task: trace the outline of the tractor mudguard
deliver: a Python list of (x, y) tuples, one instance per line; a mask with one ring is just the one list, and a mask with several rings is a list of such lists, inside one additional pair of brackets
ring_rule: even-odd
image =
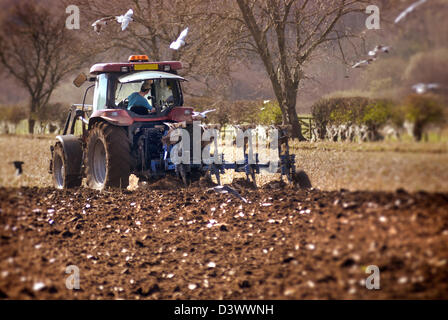
[(81, 168), (83, 156), (82, 144), (78, 136), (72, 135), (58, 135), (56, 138), (61, 144), (63, 148), (66, 159), (66, 167), (65, 169), (68, 175), (81, 175)]
[(93, 112), (89, 119), (88, 127), (90, 130), (95, 122), (101, 121), (105, 121), (113, 125), (118, 126), (127, 126), (131, 125), (135, 120), (130, 116), (126, 110), (120, 109), (104, 109), (98, 110)]

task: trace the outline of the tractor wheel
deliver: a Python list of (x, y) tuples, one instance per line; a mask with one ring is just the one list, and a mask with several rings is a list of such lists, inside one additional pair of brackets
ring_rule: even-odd
[(87, 149), (85, 162), (87, 181), (87, 185), (91, 188), (101, 190), (107, 188), (126, 188), (129, 184), (129, 179), (131, 167), (131, 157), (130, 146), (126, 132), (123, 128), (111, 125), (105, 122), (100, 122), (95, 124), (91, 130), (87, 139)]
[(62, 145), (59, 143), (57, 143), (54, 149), (52, 163), (53, 181), (56, 188), (60, 189), (75, 188), (81, 186), (82, 178), (79, 174), (75, 176), (67, 174), (67, 160)]

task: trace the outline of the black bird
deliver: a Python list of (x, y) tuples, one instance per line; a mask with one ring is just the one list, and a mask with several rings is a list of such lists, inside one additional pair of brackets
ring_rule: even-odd
[(23, 166), (24, 162), (22, 161), (14, 161), (12, 162), (11, 162), (14, 166), (16, 170), (16, 176), (20, 176), (23, 172), (22, 164)]

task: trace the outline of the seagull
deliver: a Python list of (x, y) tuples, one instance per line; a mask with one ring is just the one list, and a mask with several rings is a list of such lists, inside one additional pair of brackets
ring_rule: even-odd
[(109, 21), (114, 20), (117, 18), (113, 16), (109, 16), (111, 17), (105, 17), (97, 20), (91, 25), (94, 27), (94, 31), (98, 34), (100, 34), (101, 28), (106, 25)]
[(209, 128), (207, 124), (201, 124), (203, 123), (199, 124), (199, 128), (200, 127), (204, 130), (208, 130)]
[(364, 67), (370, 64), (377, 59), (374, 58), (370, 58), (366, 60), (363, 60), (359, 62), (352, 66), (352, 68), (357, 68)]
[(127, 14), (121, 15), (116, 17), (116, 21), (121, 24), (122, 31), (124, 31), (127, 27), (131, 21), (133, 21), (132, 17), (133, 13), (133, 11), (134, 10), (130, 9), (125, 13)]
[(427, 84), (423, 83), (418, 83), (412, 87), (415, 92), (419, 94), (423, 94), (430, 90), (438, 89), (440, 86), (439, 84), (435, 83), (431, 83)]
[(167, 127), (168, 125), (169, 130), (173, 130), (177, 128), (176, 127), (175, 124), (166, 122), (163, 122), (163, 125), (164, 123)]
[(101, 28), (106, 25), (110, 21), (114, 20), (119, 23), (121, 24), (122, 31), (124, 31), (127, 27), (129, 25), (130, 21), (133, 21), (132, 17), (133, 13), (133, 9), (129, 9), (126, 14), (118, 16), (110, 16), (99, 19), (95, 21), (92, 25), (94, 27), (94, 31), (100, 34)]
[(227, 193), (231, 194), (235, 196), (244, 202), (246, 203), (249, 201), (243, 197), (234, 189), (227, 185), (223, 186), (221, 185), (219, 185), (209, 189), (207, 190), (213, 190), (218, 193), (226, 194)]
[(414, 3), (402, 12), (400, 14), (395, 20), (395, 24), (396, 24), (406, 17), (407, 15), (413, 11), (419, 6), (428, 1), (426, 0), (420, 0)]
[(193, 112), (193, 117), (198, 117), (203, 119), (207, 118), (206, 114), (211, 112), (215, 112), (217, 110), (215, 109), (211, 109), (213, 110), (208, 110), (201, 112)]
[(371, 51), (369, 51), (368, 55), (372, 57), (376, 58), (378, 53), (389, 53), (390, 47), (388, 46), (378, 45)]
[(188, 31), (188, 26), (187, 28), (183, 30), (179, 36), (176, 41), (175, 41), (170, 44), (170, 48), (174, 50), (178, 50), (179, 48), (185, 44), (185, 39), (187, 35)]
[(23, 166), (24, 162), (22, 161), (14, 161), (10, 163), (13, 164), (16, 170), (16, 176), (20, 176), (23, 172), (22, 164)]

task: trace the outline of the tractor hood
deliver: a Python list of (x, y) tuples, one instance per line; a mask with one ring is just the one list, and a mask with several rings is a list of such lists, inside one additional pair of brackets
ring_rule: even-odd
[(186, 79), (180, 76), (170, 73), (159, 71), (144, 71), (140, 72), (129, 74), (124, 75), (119, 77), (118, 79), (120, 83), (127, 83), (131, 82), (147, 80), (162, 79), (178, 79), (176, 80), (186, 81)]

